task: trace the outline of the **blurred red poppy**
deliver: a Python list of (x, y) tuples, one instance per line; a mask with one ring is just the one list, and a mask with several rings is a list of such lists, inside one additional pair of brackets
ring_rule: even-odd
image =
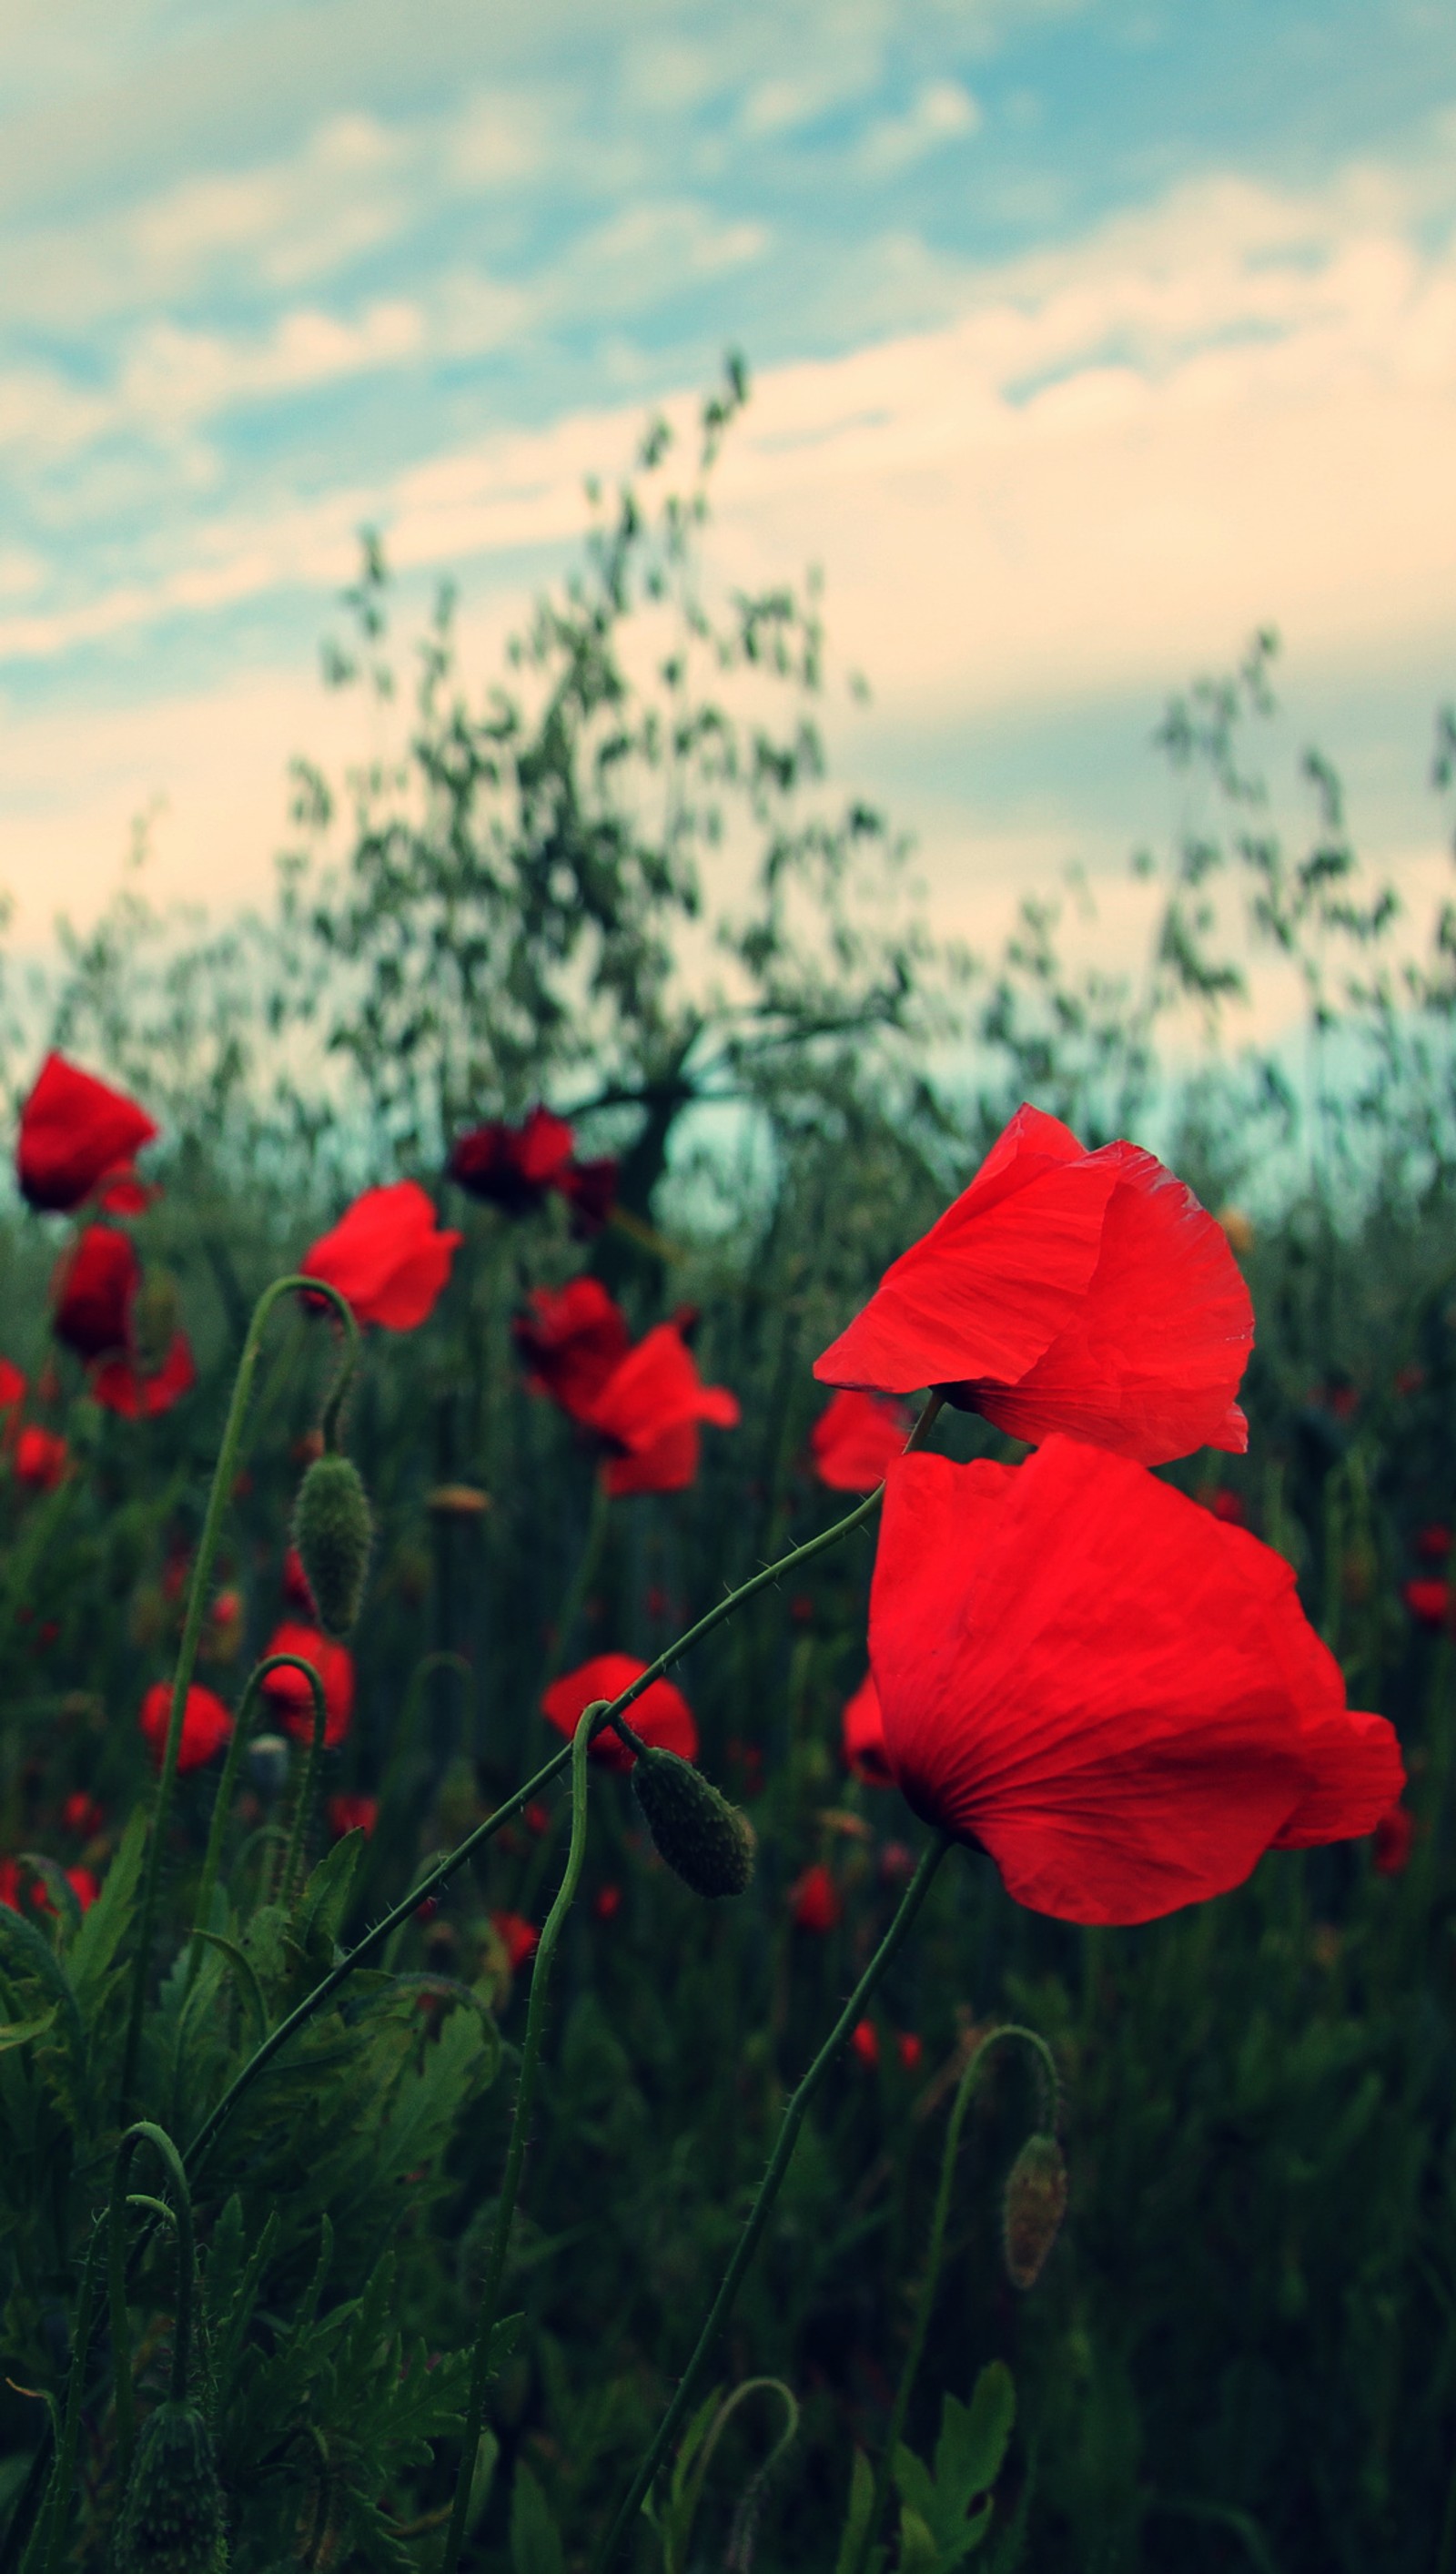
[(302, 1275), (321, 1278), (344, 1294), (360, 1323), (375, 1323), (397, 1332), (416, 1328), (428, 1318), (449, 1278), (454, 1254), (463, 1237), (458, 1231), (439, 1229), (430, 1195), (416, 1182), (406, 1180), (363, 1192), (334, 1228), (314, 1243), (299, 1264)]
[(607, 1490), (612, 1495), (683, 1490), (695, 1481), (699, 1462), (699, 1422), (708, 1421), (725, 1428), (735, 1426), (740, 1416), (737, 1400), (726, 1389), (705, 1386), (677, 1323), (665, 1323), (654, 1328), (623, 1358), (584, 1417), (610, 1450), (602, 1471)]
[(378, 1817), (378, 1801), (366, 1795), (342, 1792), (331, 1796), (326, 1803), (326, 1817), (329, 1833), (333, 1839), (339, 1840), (356, 1830), (362, 1830), (368, 1837), (374, 1833)]
[(17, 1147), (17, 1174), (22, 1193), (34, 1208), (69, 1212), (82, 1204), (102, 1180), (130, 1163), (138, 1150), (159, 1133), (154, 1121), (133, 1101), (53, 1052), (46, 1059), (21, 1111)]
[(185, 1331), (176, 1332), (161, 1367), (150, 1372), (143, 1371), (132, 1353), (105, 1361), (91, 1379), (89, 1391), (94, 1402), (126, 1419), (157, 1418), (171, 1409), (195, 1385), (197, 1372), (190, 1341)]
[(132, 1308), (141, 1277), (141, 1263), (130, 1236), (108, 1225), (91, 1224), (84, 1230), (57, 1268), (53, 1287), (54, 1303), (52, 1323), (55, 1336), (84, 1359), (91, 1360), (128, 1348)]
[(283, 1573), (283, 1590), (288, 1601), (303, 1612), (311, 1624), (317, 1623), (317, 1608), (297, 1549), (290, 1545), (286, 1552)]
[[(574, 1737), (583, 1711), (596, 1700), (613, 1701), (649, 1668), (644, 1661), (611, 1651), (592, 1658), (548, 1687), (540, 1704), (549, 1722), (570, 1739)], [(633, 1729), (650, 1747), (669, 1750), (689, 1762), (696, 1759), (699, 1739), (696, 1723), (688, 1703), (670, 1680), (658, 1679), (626, 1712)], [(594, 1738), (592, 1757), (618, 1772), (631, 1770), (636, 1758), (610, 1727)]]
[(893, 1787), (894, 1781), (885, 1746), (882, 1715), (872, 1673), (868, 1673), (843, 1708), (841, 1724), (842, 1758), (851, 1775), (874, 1787)]
[(853, 2052), (862, 2064), (871, 2069), (877, 2066), (879, 2059), (879, 2044), (878, 2035), (873, 2022), (865, 2016), (856, 2022), (850, 2034), (850, 2044)]
[(572, 1211), (572, 1231), (580, 1237), (599, 1233), (615, 1208), (621, 1166), (615, 1156), (604, 1156), (570, 1162), (558, 1177), (556, 1185)]
[(570, 1123), (538, 1104), (518, 1127), (502, 1121), (485, 1123), (457, 1139), (447, 1166), (449, 1176), (470, 1193), (516, 1216), (538, 1207), (572, 1160), (575, 1138)]
[(510, 1911), (498, 1911), (489, 1915), (492, 1925), (505, 1945), (511, 1969), (515, 1972), (530, 1959), (539, 1944), (540, 1930), (521, 1915)]
[[(196, 1683), (189, 1688), (186, 1698), (178, 1763), (179, 1773), (189, 1772), (206, 1764), (220, 1751), (232, 1733), (233, 1719), (216, 1694)], [(158, 1682), (147, 1691), (140, 1710), (139, 1725), (158, 1769), (162, 1764), (171, 1715), (172, 1683)]]
[(0, 1413), (8, 1412), (23, 1400), (27, 1387), (27, 1381), (23, 1372), (7, 1359), (0, 1358)]
[(1452, 1599), (1450, 1587), (1442, 1578), (1430, 1577), (1413, 1579), (1403, 1586), (1403, 1596), (1405, 1603), (1418, 1624), (1435, 1633), (1452, 1622)]
[(1423, 1561), (1444, 1563), (1450, 1555), (1452, 1547), (1452, 1531), (1446, 1524), (1433, 1523), (1420, 1528), (1415, 1541), (1416, 1552)]
[(64, 1829), (82, 1840), (91, 1840), (101, 1829), (105, 1820), (104, 1811), (97, 1800), (84, 1791), (75, 1791), (66, 1798), (61, 1809), (61, 1821)]
[(593, 1911), (596, 1918), (608, 1924), (617, 1917), (622, 1905), (622, 1888), (615, 1883), (607, 1883), (599, 1889), (593, 1900)]
[(36, 1425), (27, 1425), (20, 1430), (14, 1446), (14, 1470), (18, 1480), (33, 1489), (49, 1491), (55, 1489), (63, 1479), (69, 1467), (69, 1451), (65, 1439)]
[(905, 2071), (912, 2072), (919, 2066), (923, 2053), (923, 2041), (917, 2033), (904, 2031), (897, 2034), (896, 2047), (900, 2062)]
[(1087, 1153), (1061, 1122), (1023, 1104), (959, 1199), (886, 1273), (870, 1302), (814, 1365), (820, 1382), (902, 1395), (925, 1385), (1028, 1442), (1061, 1430), (1148, 1465), (1180, 1457), (1205, 1444), (1240, 1452), (1247, 1446), (1247, 1423), (1233, 1399), (1253, 1340), (1250, 1297), (1221, 1228), (1182, 1184), (1147, 1152), (1121, 1141)]
[[(295, 1655), (316, 1669), (325, 1692), (325, 1748), (335, 1748), (347, 1735), (353, 1711), (355, 1692), (355, 1667), (351, 1651), (313, 1627), (287, 1619), (278, 1625), (259, 1659), (285, 1654)], [(313, 1740), (314, 1702), (310, 1686), (303, 1673), (287, 1666), (269, 1673), (262, 1685), (287, 1730), (303, 1743)]]
[(1020, 1469), (913, 1454), (891, 1468), (871, 1597), (870, 1648), (890, 1764), (907, 1799), (924, 1818), (991, 1855), (1010, 1894), (1029, 1909), (1081, 1924), (1138, 1924), (1239, 1885), (1269, 1847), (1299, 1847), (1368, 1834), (1399, 1794), (1404, 1774), (1394, 1732), (1380, 1716), (1347, 1710), (1339, 1667), (1303, 1617), (1287, 1561), (1125, 1460), (1054, 1436)]
[(513, 1321), (513, 1335), (528, 1370), (527, 1383), (534, 1392), (550, 1395), (572, 1418), (584, 1421), (632, 1344), (626, 1316), (599, 1280), (582, 1276), (559, 1290), (543, 1288), (532, 1291), (526, 1313)]
[[(21, 1895), (24, 1873), (20, 1863), (11, 1858), (0, 1859), (0, 1906), (15, 1912), (21, 1911)], [(100, 1892), (100, 1884), (93, 1872), (83, 1867), (71, 1867), (62, 1872), (76, 1898), (83, 1915), (96, 1900)], [(28, 1900), (32, 1911), (53, 1915), (56, 1909), (41, 1877), (31, 1875)]]
[(802, 1872), (789, 1891), (789, 1910), (795, 1927), (816, 1934), (825, 1934), (836, 1926), (842, 1915), (842, 1900), (826, 1866), (822, 1863), (815, 1863)]
[(1376, 1872), (1387, 1877), (1401, 1874), (1409, 1862), (1415, 1833), (1414, 1817), (1404, 1804), (1397, 1802), (1377, 1820), (1373, 1835), (1373, 1864)]
[(883, 1479), (890, 1462), (902, 1452), (912, 1427), (912, 1416), (899, 1402), (849, 1389), (835, 1393), (810, 1432), (810, 1453), (816, 1478), (830, 1489), (866, 1493), (872, 1491)]
[(1246, 1527), (1248, 1515), (1245, 1504), (1238, 1494), (1226, 1488), (1218, 1488), (1206, 1497), (1205, 1505), (1216, 1519), (1230, 1526)]

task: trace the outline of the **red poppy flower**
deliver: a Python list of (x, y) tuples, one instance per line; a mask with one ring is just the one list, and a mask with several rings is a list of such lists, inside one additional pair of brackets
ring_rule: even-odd
[(891, 1468), (871, 1597), (870, 1648), (890, 1764), (907, 1799), (924, 1818), (990, 1853), (1011, 1896), (1034, 1911), (1082, 1924), (1137, 1924), (1237, 1886), (1269, 1847), (1296, 1847), (1367, 1834), (1399, 1794), (1404, 1774), (1394, 1733), (1381, 1717), (1347, 1710), (1339, 1667), (1304, 1619), (1285, 1559), (1121, 1458), (1053, 1437), (1020, 1470), (914, 1454)]
[[(212, 1760), (231, 1736), (233, 1725), (231, 1714), (213, 1692), (196, 1683), (187, 1692), (178, 1762), (179, 1772), (190, 1772)], [(157, 1767), (161, 1768), (171, 1716), (172, 1683), (158, 1682), (147, 1691), (140, 1710), (139, 1725)]]
[(7, 1359), (0, 1358), (0, 1413), (8, 1412), (23, 1400), (26, 1391), (27, 1381), (23, 1372)]
[(195, 1385), (197, 1372), (190, 1341), (185, 1331), (176, 1332), (161, 1367), (149, 1373), (141, 1369), (132, 1353), (103, 1362), (92, 1378), (89, 1390), (93, 1401), (126, 1419), (161, 1417)]
[(623, 1900), (621, 1887), (614, 1883), (607, 1883), (599, 1889), (593, 1900), (593, 1911), (596, 1918), (608, 1924), (617, 1917)]
[(872, 1491), (883, 1479), (890, 1462), (903, 1451), (912, 1426), (912, 1415), (899, 1403), (853, 1390), (836, 1392), (812, 1429), (809, 1446), (816, 1478), (830, 1489), (864, 1493)]
[(20, 1430), (14, 1447), (14, 1470), (18, 1480), (33, 1489), (49, 1491), (57, 1488), (68, 1470), (69, 1454), (66, 1440), (36, 1425), (28, 1425)]
[(906, 2072), (912, 2072), (919, 2066), (923, 2053), (923, 2042), (920, 2036), (914, 2032), (904, 2031), (897, 2034), (896, 2047), (900, 2062)]
[(825, 1934), (837, 1925), (842, 1915), (842, 1900), (826, 1866), (822, 1863), (815, 1863), (802, 1872), (789, 1891), (789, 1910), (795, 1927), (816, 1934)]
[(695, 1480), (699, 1461), (699, 1423), (705, 1420), (726, 1428), (735, 1426), (740, 1416), (737, 1400), (726, 1389), (705, 1386), (676, 1322), (656, 1326), (619, 1364), (585, 1417), (611, 1451), (602, 1471), (609, 1494), (683, 1490)]
[(360, 1794), (342, 1792), (329, 1797), (326, 1806), (326, 1817), (329, 1833), (333, 1839), (339, 1840), (356, 1830), (361, 1830), (368, 1836), (372, 1835), (377, 1823), (379, 1807), (376, 1799)]
[(81, 1205), (103, 1178), (130, 1163), (137, 1151), (159, 1133), (154, 1121), (133, 1101), (53, 1052), (46, 1059), (20, 1114), (16, 1168), (21, 1191), (33, 1208), (70, 1211)]
[(1451, 1621), (1452, 1603), (1450, 1587), (1444, 1580), (1437, 1578), (1419, 1578), (1407, 1582), (1403, 1588), (1403, 1599), (1417, 1623), (1436, 1633)]
[[(13, 1858), (0, 1859), (0, 1906), (19, 1913), (23, 1875), (20, 1865)], [(62, 1872), (84, 1915), (100, 1894), (100, 1882), (90, 1870), (75, 1866)], [(53, 1915), (56, 1909), (41, 1878), (31, 1877), (28, 1901), (34, 1911)]]
[[(542, 1709), (549, 1722), (571, 1740), (585, 1708), (597, 1700), (613, 1701), (649, 1668), (646, 1663), (621, 1653), (610, 1652), (596, 1656), (551, 1684), (543, 1696)], [(688, 1703), (672, 1682), (659, 1678), (628, 1710), (628, 1722), (650, 1747), (669, 1750), (688, 1762), (696, 1759), (699, 1739), (696, 1723)], [(592, 1756), (610, 1768), (628, 1772), (635, 1764), (635, 1757), (610, 1727), (597, 1736), (592, 1746)]]
[(1230, 1526), (1246, 1526), (1248, 1516), (1246, 1506), (1238, 1494), (1226, 1488), (1219, 1488), (1207, 1497), (1205, 1505), (1216, 1519)]
[(615, 1207), (621, 1166), (616, 1157), (604, 1156), (579, 1161), (574, 1159), (557, 1175), (556, 1186), (572, 1210), (572, 1231), (580, 1237), (587, 1237), (600, 1232)]
[(851, 1774), (866, 1784), (878, 1787), (893, 1787), (894, 1779), (885, 1747), (882, 1715), (872, 1673), (867, 1674), (845, 1705), (842, 1714), (842, 1757)]
[(632, 1344), (626, 1316), (599, 1280), (582, 1276), (559, 1290), (543, 1288), (531, 1292), (527, 1313), (513, 1321), (513, 1334), (528, 1371), (528, 1383), (533, 1391), (550, 1395), (572, 1418), (584, 1421)]
[(457, 1231), (438, 1229), (432, 1200), (418, 1183), (408, 1180), (363, 1192), (332, 1230), (315, 1242), (300, 1263), (301, 1274), (324, 1279), (346, 1297), (358, 1320), (398, 1331), (414, 1329), (428, 1318), (449, 1278), (454, 1252), (464, 1237)]
[(516, 1971), (531, 1958), (539, 1944), (540, 1931), (520, 1914), (501, 1910), (490, 1915), (492, 1925), (504, 1943), (512, 1971)]
[(969, 1186), (924, 1238), (893, 1263), (867, 1306), (814, 1365), (820, 1381), (899, 1395), (927, 1385), (1031, 1443), (1059, 1430), (1150, 1465), (1208, 1445), (1239, 1452), (1247, 1446), (1247, 1424), (1233, 1399), (1251, 1346), (1254, 1322), (1248, 1292), (1220, 1226), (1153, 1156), (1123, 1141), (1087, 1153), (1061, 1122), (1023, 1105), (1000, 1137)]
[(84, 1791), (75, 1791), (65, 1799), (61, 1812), (61, 1821), (64, 1829), (83, 1841), (93, 1839), (101, 1829), (105, 1820), (104, 1811), (98, 1801)]
[(1401, 1874), (1409, 1862), (1415, 1833), (1414, 1817), (1404, 1804), (1397, 1802), (1376, 1821), (1373, 1837), (1373, 1864), (1376, 1872), (1387, 1877)]
[(130, 1236), (109, 1225), (89, 1224), (56, 1270), (52, 1324), (56, 1337), (88, 1361), (128, 1348), (132, 1307), (140, 1281), (142, 1266)]
[(874, 2023), (865, 2016), (855, 2023), (850, 2036), (851, 2049), (860, 2062), (870, 2069), (876, 2068), (879, 2060), (879, 2039)]
[(484, 1124), (457, 1139), (447, 1166), (449, 1176), (470, 1193), (514, 1215), (526, 1214), (541, 1204), (549, 1190), (560, 1181), (573, 1156), (575, 1137), (570, 1123), (537, 1104), (519, 1127), (500, 1121)]
[(297, 1549), (290, 1545), (286, 1552), (283, 1573), (283, 1588), (286, 1597), (291, 1604), (301, 1610), (311, 1624), (317, 1623), (317, 1608)]
[[(344, 1740), (348, 1732), (355, 1698), (355, 1667), (351, 1651), (314, 1628), (286, 1619), (276, 1628), (260, 1659), (291, 1653), (312, 1665), (319, 1675), (325, 1698), (325, 1746), (332, 1749)], [(313, 1693), (304, 1675), (290, 1666), (270, 1672), (262, 1685), (287, 1730), (302, 1742), (311, 1743), (314, 1719)]]
[(1428, 1524), (1418, 1532), (1415, 1543), (1417, 1555), (1425, 1562), (1445, 1563), (1451, 1552), (1453, 1535), (1446, 1524)]

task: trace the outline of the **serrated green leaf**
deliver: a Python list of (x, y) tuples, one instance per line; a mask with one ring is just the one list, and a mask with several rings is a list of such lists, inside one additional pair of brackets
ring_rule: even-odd
[(367, 1835), (358, 1827), (337, 1842), (307, 1880), (297, 1907), (294, 1929), (301, 1945), (321, 1936), (331, 1944), (337, 1940), (348, 1905), (358, 1864), (367, 1846)]
[(53, 2005), (48, 2011), (32, 2019), (0, 2024), (0, 2053), (25, 2044), (50, 2028), (56, 2017), (58, 2005)]
[(979, 2373), (968, 2408), (948, 2393), (944, 2399), (941, 2427), (934, 2455), (934, 2475), (937, 2491), (947, 2498), (958, 2496), (962, 2512), (975, 2496), (989, 2491), (999, 2473), (1014, 2422), (1015, 2407), (1014, 2388), (1010, 2373), (1003, 2362), (996, 2359)]
[(66, 1960), (73, 1987), (83, 2007), (89, 2010), (130, 1930), (147, 1839), (147, 1816), (141, 1808), (130, 1817), (98, 1897), (85, 1916)]

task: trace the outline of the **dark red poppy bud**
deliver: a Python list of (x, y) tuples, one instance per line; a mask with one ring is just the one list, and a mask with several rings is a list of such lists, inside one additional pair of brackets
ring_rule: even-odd
[(1067, 2200), (1067, 2175), (1061, 2150), (1055, 2138), (1038, 2132), (1025, 2140), (1012, 2165), (1006, 2181), (1003, 2200), (1003, 2246), (1006, 2271), (1012, 2284), (1025, 2291), (1033, 2286), (1053, 2246), (1065, 2212)]
[(296, 1501), (292, 1539), (324, 1630), (338, 1639), (348, 1635), (357, 1621), (364, 1591), (372, 1539), (372, 1522), (368, 1499), (356, 1466), (347, 1456), (326, 1453), (308, 1468)]
[(746, 1889), (752, 1873), (754, 1837), (750, 1824), (692, 1764), (669, 1752), (647, 1748), (633, 1770), (633, 1788), (659, 1855), (693, 1891), (710, 1900), (736, 1896)]
[(112, 2564), (120, 2574), (224, 2574), (228, 2563), (225, 2505), (208, 2428), (200, 2410), (170, 2399), (159, 2405), (143, 2426), (113, 2543)]

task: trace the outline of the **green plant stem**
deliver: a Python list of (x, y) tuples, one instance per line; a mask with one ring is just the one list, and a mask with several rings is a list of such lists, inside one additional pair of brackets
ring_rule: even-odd
[(89, 2360), (95, 2300), (108, 2229), (100, 2221), (94, 2226), (85, 2261), (73, 2338), (62, 2427), (45, 2495), (21, 2560), (20, 2574), (34, 2574), (34, 2569), (44, 2568), (44, 2574), (61, 2574), (67, 2530), (67, 2504), (75, 2489), (77, 2453), (84, 2385)]
[(200, 1960), (203, 1930), (209, 1927), (208, 1918), (221, 1864), (222, 1843), (251, 1722), (265, 1682), (279, 1668), (293, 1668), (309, 1681), (314, 1698), (316, 1732), (323, 1697), (322, 1684), (314, 1667), (297, 1655), (286, 1653), (267, 1656), (251, 1671), (236, 1719), (216, 1797), (196, 1904), (197, 1927), (194, 1930), (188, 1968), (188, 1985), (194, 1980)]
[[(569, 1743), (429, 1872), (322, 1980), (269, 2035), (244, 2065), (187, 2148), (187, 2164), (194, 2174), (241, 2097), (289, 2038), (326, 2004), (357, 1967), (411, 1918), (425, 1900), (441, 1891), (465, 1864), (562, 1774), (571, 1762), (573, 1748)], [(593, 1722), (594, 1735), (622, 1714), (680, 1659), (757, 1593), (830, 1548), (868, 1520), (883, 1494), (880, 1485), (844, 1518), (760, 1572), (724, 1599), (678, 1639)], [(917, 1444), (940, 1405), (932, 1395), (908, 1445)]]
[(322, 1679), (314, 1666), (301, 1659), (297, 1664), (309, 1681), (313, 1697), (313, 1722), (307, 1761), (297, 1797), (283, 1871), (282, 1890), (284, 1904), (291, 1905), (298, 1894), (307, 1857), (307, 1840), (316, 1799), (327, 1726), (327, 1707)]
[(871, 2502), (857, 2551), (844, 2574), (862, 2574), (883, 2516), (893, 2470), (934, 2307), (962, 2128), (971, 2100), (991, 2049), (1003, 2041), (1023, 2042), (1035, 2050), (1044, 2086), (1042, 2108), (1047, 2125), (1053, 2124), (1058, 2087), (1055, 2063), (1045, 2042), (1035, 2031), (1009, 2022), (990, 2030), (971, 2053), (959, 2078), (946, 2133), (923, 2275), (917, 2294), (910, 2339), (899, 2378)]
[(440, 2574), (456, 2574), (462, 2547), (489, 2382), (491, 2343), (497, 2317), (528, 2132), (536, 2093), (549, 1978), (561, 1932), (577, 1891), (585, 1858), (588, 1808), (587, 1762), (596, 1720), (605, 1702), (583, 1711), (572, 1746), (572, 1824), (569, 1851), (561, 1885), (545, 1924), (534, 1961), (527, 2022), (515, 2108), (483, 2289), (456, 2490)]
[(132, 2105), (151, 1963), (151, 1953), (170, 1811), (175, 1785), (187, 1700), (192, 1683), (213, 1570), (225, 1516), (239, 1469), (250, 1398), (268, 1317), (282, 1296), (300, 1290), (326, 1298), (343, 1320), (346, 1336), (343, 1358), (329, 1402), (331, 1413), (353, 1374), (359, 1350), (358, 1326), (346, 1299), (325, 1282), (291, 1275), (271, 1283), (256, 1305), (239, 1364), (193, 1571), (174, 1681), (170, 1717), (152, 1821), (148, 1857), (135, 1932), (136, 1949), (122, 2068), (120, 2116), (125, 2123)]
[(925, 1850), (886, 1933), (785, 2107), (771, 2155), (741, 2233), (673, 2398), (592, 2566), (592, 2574), (608, 2574), (685, 2418), (701, 2371), (732, 2308), (739, 2285), (751, 2261), (794, 2150), (803, 2119), (830, 2066), (911, 1928), (951, 1842), (939, 1832)]
[(124, 2487), (133, 2443), (135, 2422), (126, 2274), (125, 2224), (128, 2201), (127, 2182), (135, 2151), (143, 2142), (151, 2145), (163, 2163), (175, 2192), (178, 2280), (170, 2394), (174, 2402), (185, 2402), (188, 2390), (195, 2255), (193, 2219), (186, 2170), (173, 2139), (156, 2123), (144, 2120), (132, 2124), (119, 2139), (112, 2175), (109, 2222), (109, 2271), (112, 2354), (116, 2401), (118, 2477)]

